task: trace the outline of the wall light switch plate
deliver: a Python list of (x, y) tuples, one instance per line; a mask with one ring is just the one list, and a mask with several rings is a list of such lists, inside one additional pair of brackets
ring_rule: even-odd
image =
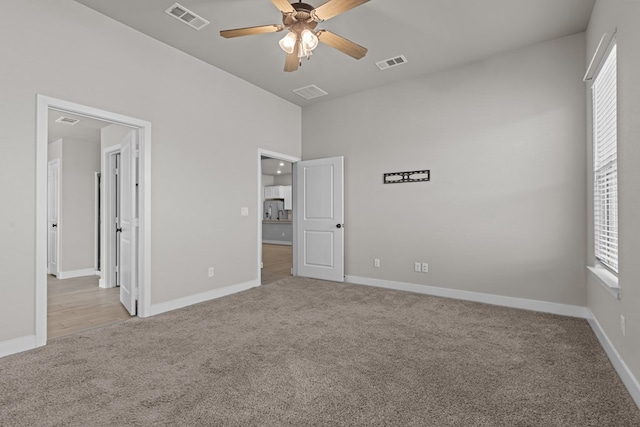
[(241, 210), (241, 216), (248, 216), (249, 214), (249, 208), (247, 207), (242, 207)]
[(209, 267), (208, 272), (208, 277), (213, 277), (214, 275), (214, 267)]

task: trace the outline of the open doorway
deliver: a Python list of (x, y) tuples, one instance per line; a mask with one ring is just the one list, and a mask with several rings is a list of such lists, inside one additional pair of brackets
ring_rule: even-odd
[(293, 222), (294, 215), (292, 165), (298, 159), (271, 152), (260, 151), (258, 172), (259, 180), (259, 201), (258, 205), (259, 237), (259, 268), (261, 284), (268, 284), (292, 275), (294, 246), (293, 231)]
[[(119, 244), (114, 235), (105, 237), (102, 223), (115, 223), (119, 217), (117, 186), (111, 185), (111, 181), (117, 180), (117, 164), (102, 161), (105, 149), (109, 149), (112, 157), (120, 153), (119, 140), (115, 135), (130, 132), (131, 128), (96, 119), (50, 109), (48, 113), (48, 226), (47, 339), (56, 338), (116, 322), (131, 316), (120, 301), (119, 290), (104, 280), (105, 275), (104, 266), (117, 270), (117, 265), (111, 265), (112, 257), (107, 256), (107, 262), (102, 262), (102, 251), (118, 253)], [(101, 179), (103, 175), (108, 178), (104, 186)], [(103, 186), (107, 190), (103, 195)]]
[[(39, 95), (37, 99), (36, 194), (36, 346), (46, 345), (49, 308), (47, 283), (51, 277), (47, 273), (55, 269), (55, 280), (87, 281), (91, 283), (74, 285), (90, 286), (92, 292), (109, 291), (115, 295), (118, 306), (126, 309), (126, 316), (135, 315), (145, 317), (149, 310), (150, 276), (150, 255), (148, 250), (150, 239), (150, 123), (145, 121), (65, 101)], [(57, 217), (49, 212), (54, 205), (49, 198), (50, 152), (56, 150), (49, 147), (50, 140), (62, 139), (61, 146), (65, 144), (63, 138), (50, 137), (49, 116), (66, 117), (70, 123), (77, 119), (100, 122), (101, 130), (111, 128), (125, 134), (119, 142), (119, 170), (106, 170), (104, 144), (100, 140), (91, 150), (81, 141), (71, 142), (71, 138), (67, 138), (69, 147), (75, 146), (79, 150), (98, 152), (97, 160), (93, 156), (91, 168), (86, 165), (87, 160), (70, 151), (60, 159), (60, 210)], [(65, 165), (90, 169), (91, 173), (84, 179), (80, 179), (81, 186), (93, 195), (89, 197), (76, 197), (81, 208), (75, 210), (75, 215), (65, 211), (65, 194), (73, 195), (74, 190), (65, 190)], [(103, 282), (104, 290), (97, 287), (99, 277), (104, 278), (105, 269), (111, 268), (105, 254), (112, 252), (117, 242), (105, 233), (106, 223), (111, 223), (117, 234), (120, 253), (115, 271), (122, 276), (117, 282)], [(112, 173), (118, 174), (120, 195), (113, 197), (111, 191), (105, 191), (106, 176)], [(121, 205), (116, 222), (106, 215), (113, 203)], [(51, 228), (56, 232), (57, 253), (51, 257)], [(64, 244), (65, 238), (70, 245), (70, 252), (65, 252)], [(56, 259), (56, 264), (52, 270), (51, 259)], [(66, 178), (67, 183), (75, 183), (72, 179)], [(81, 224), (83, 229), (73, 229)], [(86, 253), (81, 255), (80, 246)]]

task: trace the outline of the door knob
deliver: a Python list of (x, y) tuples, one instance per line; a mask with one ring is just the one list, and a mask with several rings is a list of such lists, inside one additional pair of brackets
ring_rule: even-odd
[(121, 227), (117, 227), (119, 228), (116, 228), (116, 232), (122, 232), (122, 228)]
[(57, 224), (52, 224), (52, 227), (57, 227)]
[(339, 229), (344, 227), (344, 224), (337, 224), (336, 227), (337, 228)]

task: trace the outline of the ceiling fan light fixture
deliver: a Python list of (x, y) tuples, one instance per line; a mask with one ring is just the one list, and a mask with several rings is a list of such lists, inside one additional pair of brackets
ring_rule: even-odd
[(318, 43), (318, 38), (313, 32), (308, 29), (304, 29), (301, 33), (301, 41), (303, 45), (305, 50), (310, 51), (314, 50), (317, 47)]
[(279, 44), (283, 51), (284, 51), (288, 54), (291, 54), (294, 50), (295, 45), (297, 41), (297, 37), (295, 33), (294, 32), (290, 32), (284, 36), (279, 42)]

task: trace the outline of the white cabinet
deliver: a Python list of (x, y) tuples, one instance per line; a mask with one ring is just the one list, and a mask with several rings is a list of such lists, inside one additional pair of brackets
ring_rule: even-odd
[(285, 194), (284, 186), (266, 186), (264, 189), (264, 198), (267, 199), (283, 199), (285, 198), (284, 194)]
[(288, 210), (292, 210), (292, 188), (290, 185), (284, 186), (279, 185), (277, 186), (264, 186), (264, 199), (284, 199), (284, 209)]
[(290, 186), (285, 186), (284, 203), (284, 209), (287, 210), (291, 210), (292, 208), (292, 186), (288, 185)]

